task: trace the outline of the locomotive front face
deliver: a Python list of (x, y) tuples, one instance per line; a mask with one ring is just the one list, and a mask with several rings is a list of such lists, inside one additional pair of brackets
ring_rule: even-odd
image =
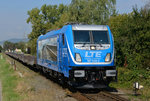
[(99, 31), (101, 30), (95, 31), (91, 31), (75, 30), (77, 31), (73, 31), (74, 38), (75, 56), (75, 61), (78, 62), (82, 63), (83, 64), (102, 64), (100, 65), (105, 64), (107, 64), (111, 62), (112, 60), (113, 53), (111, 51), (109, 35), (107, 30), (105, 30)]
[(114, 52), (113, 41), (112, 36), (110, 30), (106, 27), (108, 26), (74, 26), (72, 27), (73, 31), (73, 35), (74, 49), (74, 55), (73, 59), (75, 64), (77, 65), (96, 66), (114, 66)]
[(114, 51), (113, 38), (108, 26), (104, 26), (90, 25), (91, 26), (85, 25), (74, 25), (76, 26), (72, 26), (73, 44), (74, 45), (73, 52), (72, 51), (73, 55), (71, 53), (71, 57), (73, 61), (73, 65), (72, 66), (73, 70), (71, 71), (72, 77), (75, 77), (77, 81), (78, 80), (81, 79), (81, 81), (85, 81), (84, 80), (91, 83), (92, 82), (102, 82), (100, 81), (106, 82), (104, 81), (109, 82), (110, 78), (115, 77), (116, 77), (116, 70), (114, 64)]

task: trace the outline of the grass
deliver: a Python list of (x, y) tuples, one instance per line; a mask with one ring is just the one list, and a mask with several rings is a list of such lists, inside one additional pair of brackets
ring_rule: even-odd
[[(31, 70), (24, 65), (16, 61), (16, 63), (15, 61), (17, 69), (15, 72), (13, 69), (9, 64), (10, 61), (14, 61), (15, 60), (6, 55), (3, 55), (7, 58), (2, 60), (0, 55), (0, 79), (3, 85), (3, 101), (56, 101), (54, 100), (63, 101), (72, 101), (73, 98), (69, 97), (66, 97), (67, 94), (66, 93), (60, 86), (46, 78)], [(21, 76), (20, 77), (20, 72), (23, 75)]]
[[(47, 79), (46, 79), (42, 76), (37, 73), (36, 73), (28, 68), (22, 64), (16, 61), (16, 63), (15, 61), (17, 69), (15, 72), (14, 71), (12, 75), (15, 75), (17, 83), (15, 83), (15, 86), (13, 90), (17, 93), (16, 94), (20, 95), (21, 96), (16, 100), (11, 100), (12, 101), (16, 101), (20, 98), (20, 100), (18, 101), (55, 101), (55, 94), (57, 94), (55, 90), (57, 90), (52, 88), (51, 87), (51, 82)], [(13, 61), (13, 59), (5, 55), (8, 61)], [(22, 75), (22, 77), (18, 74), (21, 73)], [(5, 100), (5, 101), (9, 101), (9, 100)], [(12, 69), (11, 69), (12, 71), (14, 70)]]
[(16, 76), (15, 77), (15, 73), (13, 69), (6, 60), (5, 57), (2, 56), (2, 54), (0, 54), (0, 80), (2, 84), (2, 93), (3, 101), (16, 101), (20, 100), (20, 96), (19, 95), (15, 90), (17, 83), (17, 82), (19, 78)]
[[(122, 67), (118, 68), (118, 82), (116, 83), (111, 83), (110, 86), (116, 88), (128, 91), (130, 91), (130, 94), (129, 95), (132, 100), (139, 99), (145, 101), (150, 101), (150, 71), (146, 70), (139, 69), (135, 70), (130, 70), (126, 68)], [(145, 87), (137, 92), (139, 93), (137, 94), (141, 94), (138, 96), (134, 96), (133, 93), (133, 83), (135, 82), (139, 82), (141, 86), (142, 85)]]

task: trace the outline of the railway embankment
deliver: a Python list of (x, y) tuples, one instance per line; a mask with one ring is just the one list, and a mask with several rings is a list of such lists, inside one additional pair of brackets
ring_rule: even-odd
[[(107, 95), (108, 95), (113, 98), (115, 98), (111, 95), (107, 94), (104, 94), (100, 92), (96, 94), (87, 94), (77, 93), (67, 94), (71, 92), (66, 89), (63, 89), (60, 85), (50, 80), (44, 76), (42, 76), (39, 72), (35, 72), (30, 69), (26, 66), (5, 55), (6, 60), (4, 59), (6, 62), (10, 64), (9, 69), (11, 69), (13, 71), (13, 75), (14, 75), (16, 79), (15, 79), (17, 83), (13, 89), (14, 93), (17, 94), (17, 98), (14, 100), (10, 100), (13, 101), (31, 101), (29, 100), (36, 101), (52, 101), (50, 100), (59, 101), (67, 101), (71, 100), (72, 101), (76, 101), (76, 99), (79, 101), (84, 101), (81, 99), (85, 99), (88, 101), (91, 99), (94, 99), (90, 101), (100, 101), (102, 96), (105, 100), (105, 96), (106, 96), (107, 100), (109, 98), (105, 95)], [(133, 71), (126, 70), (126, 68), (119, 68), (119, 72), (118, 74), (119, 78), (118, 79), (118, 83), (113, 83), (110, 85), (111, 87), (116, 89), (118, 91), (114, 92), (109, 89), (111, 93), (112, 92), (116, 95), (118, 95), (126, 99), (130, 99), (132, 101), (142, 101), (149, 100), (149, 91), (148, 86), (144, 87), (144, 89), (138, 91), (137, 93), (139, 94), (138, 96), (134, 96), (133, 85), (132, 83), (139, 79), (133, 76)], [(145, 86), (146, 82), (144, 78), (146, 77), (140, 75), (139, 83), (140, 83)], [(15, 62), (15, 67), (13, 64), (14, 60)], [(142, 83), (142, 77), (144, 81)], [(143, 72), (143, 74), (146, 73), (148, 72)], [(140, 72), (135, 71), (138, 73)], [(130, 77), (130, 79), (127, 78)], [(146, 81), (148, 79), (147, 77)], [(6, 101), (8, 100), (3, 100)]]
[[(75, 101), (77, 100), (73, 98), (68, 96), (67, 91), (60, 86), (56, 83), (52, 81), (41, 75), (39, 74), (41, 73), (37, 73), (31, 70), (27, 67), (17, 61), (16, 61), (8, 56), (4, 55), (4, 59), (0, 61), (3, 65), (0, 68), (5, 70), (5, 71), (1, 70), (0, 77), (2, 79), (4, 92), (3, 90), (3, 97), (4, 95), (3, 101)], [(12, 63), (13, 63), (13, 61), (15, 61), (16, 71)], [(7, 77), (11, 77), (7, 79), (6, 77)], [(6, 75), (8, 76), (4, 77)], [(7, 88), (5, 87), (6, 85), (7, 87)], [(12, 80), (9, 79), (11, 78)], [(7, 86), (6, 84), (7, 81)], [(4, 69), (8, 69), (6, 70)], [(4, 66), (5, 65), (7, 66)], [(3, 74), (3, 77), (2, 76)]]

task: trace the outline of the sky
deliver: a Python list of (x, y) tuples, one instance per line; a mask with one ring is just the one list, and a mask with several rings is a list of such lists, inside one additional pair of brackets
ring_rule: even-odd
[[(70, 0), (0, 0), (0, 41), (2, 41), (14, 38), (18, 38), (22, 39), (23, 38), (27, 38), (27, 35), (31, 32), (32, 28), (31, 29), (31, 24), (27, 24), (26, 21), (28, 17), (27, 12), (28, 11), (35, 7), (39, 8), (44, 4), (48, 4), (46, 5), (53, 4), (51, 5), (63, 3), (64, 4), (68, 4), (72, 1)], [(132, 7), (136, 5), (137, 5), (138, 8), (140, 8), (146, 4), (149, 0), (116, 0), (116, 8), (119, 14), (128, 13), (132, 12)]]

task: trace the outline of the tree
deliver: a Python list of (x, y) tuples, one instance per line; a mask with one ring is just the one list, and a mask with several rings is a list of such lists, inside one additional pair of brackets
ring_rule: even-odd
[(70, 6), (69, 7), (70, 20), (74, 22), (83, 22), (89, 24), (106, 24), (107, 21), (111, 15), (115, 12), (115, 8), (116, 0), (73, 0)]
[(29, 40), (30, 39), (29, 43), (31, 48), (31, 52), (32, 54), (36, 54), (36, 41), (38, 37), (42, 34), (45, 34), (48, 30), (60, 28), (66, 23), (69, 22), (79, 22), (77, 23), (83, 22), (89, 24), (106, 24), (106, 21), (107, 23), (109, 17), (115, 12), (115, 6), (116, 0), (77, 0), (72, 0), (72, 3), (69, 5), (68, 6), (61, 4), (59, 6), (55, 5), (43, 5), (40, 9), (36, 8), (34, 8), (30, 11), (28, 11), (28, 14), (29, 16), (27, 20), (27, 23), (31, 23), (32, 25), (32, 31), (28, 36)]
[(24, 42), (20, 42), (18, 43), (14, 43), (15, 47), (15, 48), (20, 49), (21, 49), (22, 52), (25, 52), (26, 47), (26, 43)]
[(40, 35), (45, 33), (46, 31), (44, 24), (43, 16), (44, 15), (40, 14), (40, 10), (37, 8), (35, 8), (30, 11), (28, 11), (28, 14), (29, 16), (27, 20), (27, 23), (31, 23), (32, 25), (32, 30), (31, 34), (29, 34), (28, 38), (31, 39), (31, 40), (36, 38)]
[(3, 49), (1, 45), (0, 46), (0, 52), (2, 52), (2, 48)]
[(32, 31), (28, 36), (29, 40), (30, 38), (29, 45), (31, 49), (31, 53), (35, 55), (36, 53), (36, 45), (37, 39), (40, 35), (44, 34), (49, 30), (53, 28), (55, 28), (55, 24), (58, 20), (59, 21), (60, 18), (63, 13), (67, 8), (67, 7), (61, 4), (59, 7), (56, 5), (44, 5), (40, 8), (42, 9), (35, 8), (30, 11), (28, 11), (28, 14), (29, 16), (27, 20), (27, 23), (31, 23), (32, 25)]
[(14, 51), (17, 47), (17, 49), (21, 49), (23, 53), (24, 52), (25, 52), (26, 45), (25, 44), (27, 43), (23, 42), (14, 43), (7, 41), (5, 41), (3, 45), (3, 49), (6, 51)]
[(130, 19), (129, 21), (130, 15), (125, 14), (121, 15), (119, 13), (119, 15), (111, 17), (110, 18), (108, 22), (108, 26), (109, 25), (114, 37), (115, 48), (116, 52), (117, 66), (123, 66), (125, 62), (126, 54), (125, 56), (124, 50), (127, 50), (125, 49), (124, 48), (124, 42), (128, 40), (127, 35), (127, 34), (129, 31), (128, 29), (130, 21)]
[(32, 50), (32, 54), (35, 54), (36, 53), (35, 49), (36, 51), (36, 41), (39, 35), (40, 36), (42, 34), (46, 33), (46, 29), (44, 23), (43, 16), (44, 15), (40, 14), (40, 10), (37, 8), (35, 8), (30, 11), (28, 11), (28, 14), (29, 16), (27, 20), (27, 23), (31, 23), (32, 25), (32, 31), (28, 36), (29, 40), (30, 38), (29, 44), (32, 46), (30, 46), (33, 51)]
[(150, 9), (147, 9), (143, 8), (139, 10), (137, 8), (133, 8), (133, 12), (130, 14), (116, 15), (118, 16), (112, 17), (111, 17), (108, 23), (108, 24), (110, 27), (112, 32), (113, 32), (115, 40), (115, 44), (117, 52), (117, 64), (122, 67), (126, 59), (128, 66), (129, 69), (133, 69), (144, 68), (150, 67), (150, 62), (149, 64), (150, 58), (150, 40), (149, 42), (150, 36)]
[(3, 45), (3, 49), (6, 51), (12, 50), (11, 51), (15, 50), (15, 45), (12, 43), (8, 41), (5, 41)]

